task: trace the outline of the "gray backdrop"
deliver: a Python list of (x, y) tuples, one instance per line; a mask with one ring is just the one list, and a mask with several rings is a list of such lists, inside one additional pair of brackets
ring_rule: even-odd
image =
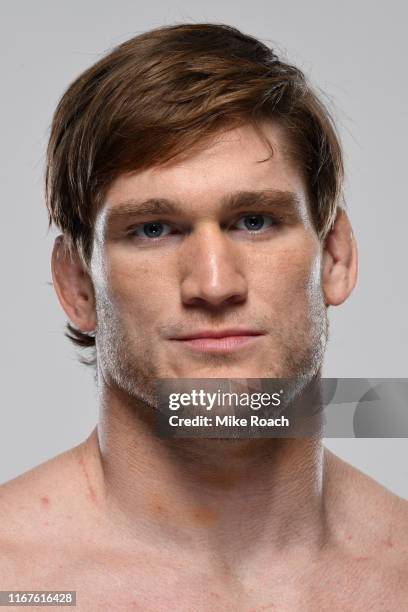
[[(63, 2), (3, 0), (0, 7), (1, 81), (1, 273), (2, 297), (0, 482), (5, 481), (83, 440), (96, 422), (96, 397), (91, 370), (77, 363), (74, 349), (63, 336), (65, 317), (50, 284), (50, 255), (55, 232), (47, 233), (47, 220), (43, 197), (44, 156), (51, 117), (59, 97), (71, 81), (105, 51), (124, 40), (151, 27), (178, 22), (214, 21), (228, 23), (275, 45), (285, 56), (302, 67), (316, 85), (327, 93), (343, 139), (346, 161), (348, 207), (358, 240), (360, 255), (360, 281), (348, 303), (331, 311), (331, 337), (324, 374), (331, 377), (408, 377), (406, 351), (408, 337), (406, 252), (408, 221), (406, 198), (407, 89), (407, 13), (403, 2), (333, 1), (216, 1), (148, 2), (124, 1), (111, 2), (72, 0)], [(403, 497), (408, 497), (407, 439), (332, 439), (326, 441), (329, 448)]]

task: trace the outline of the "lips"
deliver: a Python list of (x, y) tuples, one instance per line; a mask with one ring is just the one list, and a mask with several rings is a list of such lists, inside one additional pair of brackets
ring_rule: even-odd
[(185, 335), (179, 336), (172, 339), (179, 340), (188, 340), (208, 338), (224, 338), (228, 337), (253, 336), (262, 335), (262, 333), (258, 331), (245, 328), (230, 328), (222, 330), (215, 330), (211, 329), (207, 330), (199, 330)]
[(256, 330), (252, 330), (247, 328), (227, 328), (229, 329), (216, 330), (212, 329), (204, 330), (199, 330), (174, 338), (180, 346), (186, 347), (193, 352), (204, 353), (216, 353), (221, 354), (236, 353), (254, 344), (263, 333)]

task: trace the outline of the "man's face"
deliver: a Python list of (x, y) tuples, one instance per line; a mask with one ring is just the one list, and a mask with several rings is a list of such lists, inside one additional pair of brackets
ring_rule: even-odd
[[(277, 125), (265, 122), (263, 130), (273, 148), (273, 155), (252, 126), (248, 125), (218, 135), (207, 149), (194, 151), (185, 159), (120, 177), (112, 183), (96, 220), (91, 272), (96, 298), (98, 363), (105, 380), (134, 396), (149, 395), (155, 378), (267, 378), (315, 374), (321, 364), (326, 340), (327, 322), (326, 309), (321, 286), (321, 246), (311, 221), (306, 186), (301, 170), (290, 158), (285, 147), (285, 132)], [(203, 332), (233, 329), (258, 334), (234, 340), (190, 341), (182, 338)], [(175, 210), (156, 212), (170, 200)]]

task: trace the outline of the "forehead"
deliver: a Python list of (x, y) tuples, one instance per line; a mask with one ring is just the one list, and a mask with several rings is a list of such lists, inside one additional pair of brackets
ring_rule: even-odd
[(189, 212), (196, 213), (215, 211), (222, 201), (233, 192), (269, 189), (295, 194), (300, 206), (307, 210), (306, 185), (302, 170), (291, 155), (291, 147), (283, 127), (271, 122), (264, 122), (260, 125), (261, 133), (250, 124), (218, 133), (203, 147), (199, 147), (168, 163), (132, 173), (122, 174), (111, 185), (107, 192), (98, 216), (109, 217), (109, 213), (123, 204), (134, 199), (144, 199), (165, 198), (176, 202)]

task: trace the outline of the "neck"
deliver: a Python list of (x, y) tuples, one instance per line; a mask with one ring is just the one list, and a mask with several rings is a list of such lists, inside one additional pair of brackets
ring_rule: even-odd
[(169, 547), (229, 562), (250, 556), (262, 559), (266, 554), (270, 560), (272, 552), (320, 549), (327, 540), (326, 528), (323, 447), (320, 439), (268, 439), (244, 440), (163, 439), (156, 435), (151, 417), (152, 409), (111, 388), (105, 386), (100, 390), (100, 421), (97, 429), (87, 442), (89, 452), (99, 464), (100, 491), (109, 513), (130, 538), (134, 537)]

